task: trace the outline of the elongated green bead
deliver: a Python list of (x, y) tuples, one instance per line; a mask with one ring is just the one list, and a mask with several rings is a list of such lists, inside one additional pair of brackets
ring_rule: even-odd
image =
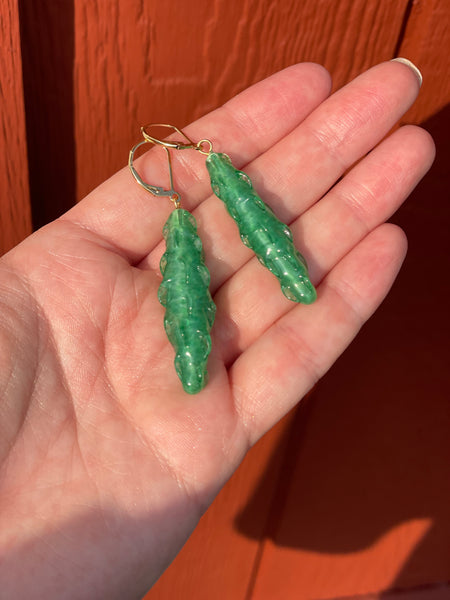
[(166, 308), (164, 324), (168, 339), (176, 351), (175, 368), (186, 392), (194, 394), (200, 391), (207, 384), (207, 362), (211, 347), (210, 331), (214, 321), (216, 308), (209, 291), (210, 275), (203, 259), (202, 243), (197, 234), (197, 226), (194, 218), (189, 212), (182, 209), (177, 209), (172, 212), (163, 229), (163, 233), (166, 243), (166, 250), (161, 260), (160, 267), (163, 279), (158, 292), (158, 300)]
[(241, 238), (244, 244), (252, 249), (262, 264), (266, 267), (279, 279), (283, 293), (290, 300), (306, 304), (312, 303), (317, 297), (315, 289), (310, 280), (305, 259), (294, 246), (290, 229), (275, 216), (271, 208), (262, 201), (255, 191), (249, 177), (244, 173), (233, 166), (227, 154), (211, 152), (207, 157), (206, 163), (210, 176), (213, 191), (225, 204), (230, 214), (237, 223)]

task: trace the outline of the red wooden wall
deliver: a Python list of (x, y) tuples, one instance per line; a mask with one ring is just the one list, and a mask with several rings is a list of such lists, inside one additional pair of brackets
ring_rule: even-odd
[[(411, 245), (407, 261), (389, 298), (346, 353), (306, 400), (256, 445), (208, 511), (188, 543), (148, 596), (149, 600), (202, 599), (264, 600), (277, 599), (395, 598), (406, 600), (440, 600), (450, 597), (450, 530), (448, 362), (448, 274), (449, 54), (450, 8), (447, 0), (197, 0), (193, 2), (146, 0), (0, 0), (1, 59), (0, 114), (1, 245), (4, 252), (30, 232), (32, 212), (35, 227), (53, 219), (126, 162), (128, 150), (137, 138), (140, 124), (150, 121), (172, 122), (180, 126), (217, 106), (247, 86), (292, 63), (312, 60), (329, 68), (337, 88), (374, 63), (400, 55), (413, 59), (423, 72), (424, 84), (419, 99), (403, 120), (423, 124), (436, 138), (438, 155), (434, 168), (393, 220), (405, 228)], [(427, 296), (418, 293), (417, 277), (427, 279)]]

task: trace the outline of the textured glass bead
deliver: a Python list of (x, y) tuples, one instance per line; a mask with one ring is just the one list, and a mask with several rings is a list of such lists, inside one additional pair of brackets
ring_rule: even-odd
[(271, 208), (262, 201), (255, 191), (249, 177), (244, 173), (233, 166), (230, 159), (226, 154), (211, 152), (206, 159), (206, 163), (209, 173), (213, 191), (225, 204), (230, 214), (237, 224), (243, 243), (254, 251), (260, 262), (274, 274), (280, 282), (282, 291), (289, 300), (309, 304), (313, 302), (317, 297), (315, 289), (310, 281), (305, 259), (294, 246), (290, 229), (275, 216)]
[(168, 338), (175, 350), (175, 368), (186, 392), (193, 394), (199, 392), (207, 384), (207, 362), (211, 347), (210, 331), (214, 321), (216, 308), (209, 291), (210, 274), (204, 263), (201, 239), (198, 237), (195, 219), (189, 212), (182, 209), (177, 209), (172, 212), (163, 229), (163, 235), (166, 242), (166, 250), (161, 260), (160, 267), (163, 279), (158, 292), (158, 300), (166, 308), (164, 324)]

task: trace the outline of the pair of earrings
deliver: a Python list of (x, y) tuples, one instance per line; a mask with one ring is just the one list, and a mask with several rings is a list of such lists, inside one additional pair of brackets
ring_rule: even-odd
[[(227, 154), (213, 152), (212, 141), (205, 139), (193, 143), (179, 128), (165, 124), (152, 124), (140, 128), (144, 140), (133, 147), (129, 155), (129, 167), (136, 181), (152, 195), (169, 197), (176, 207), (163, 227), (166, 250), (161, 260), (160, 267), (163, 279), (158, 292), (158, 299), (165, 308), (164, 326), (169, 340), (175, 351), (175, 368), (185, 391), (194, 394), (203, 389), (207, 382), (207, 362), (211, 347), (210, 331), (214, 321), (216, 309), (209, 290), (210, 275), (203, 259), (202, 243), (197, 233), (196, 222), (192, 214), (180, 207), (180, 195), (174, 190), (170, 150), (194, 149), (207, 156), (206, 164), (214, 194), (225, 203), (228, 211), (237, 224), (243, 243), (253, 250), (260, 262), (278, 278), (283, 293), (291, 301), (309, 304), (316, 300), (316, 292), (310, 281), (305, 260), (293, 244), (291, 231), (257, 195), (248, 176), (235, 168)], [(150, 185), (142, 180), (133, 163), (135, 152), (141, 146), (148, 143), (162, 146), (167, 153), (170, 179), (170, 189)], [(165, 141), (150, 135), (147, 130), (156, 127), (168, 128), (184, 137), (186, 141)]]

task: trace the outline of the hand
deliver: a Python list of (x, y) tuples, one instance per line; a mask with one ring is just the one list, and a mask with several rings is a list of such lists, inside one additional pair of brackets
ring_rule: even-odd
[[(1, 320), (0, 324), (0, 584), (5, 598), (140, 598), (172, 560), (204, 511), (253, 443), (298, 402), (339, 356), (386, 295), (400, 267), (406, 250), (405, 236), (397, 227), (385, 223), (430, 167), (435, 149), (427, 132), (407, 125), (384, 138), (416, 98), (420, 86), (413, 72), (402, 63), (388, 62), (371, 69), (329, 98), (330, 80), (324, 68), (304, 63), (285, 70), (256, 85), (184, 130), (193, 139), (210, 138), (216, 151), (229, 153), (236, 167), (245, 169), (259, 194), (293, 230), (296, 244), (307, 260), (319, 299), (310, 306), (293, 304), (283, 297), (277, 281), (240, 242), (237, 229), (221, 201), (212, 195), (203, 156), (193, 151), (173, 152), (175, 184), (184, 208), (194, 212), (211, 274), (211, 290), (218, 307), (209, 366), (210, 382), (200, 394), (190, 397), (183, 390), (173, 367), (173, 350), (166, 338), (157, 291), (161, 278), (157, 267), (163, 251), (161, 229), (173, 206), (167, 200), (154, 198), (137, 186), (126, 167), (62, 217), (34, 234), (0, 260)], [(165, 152), (155, 147), (135, 163), (145, 182), (164, 186), (168, 180)]]

